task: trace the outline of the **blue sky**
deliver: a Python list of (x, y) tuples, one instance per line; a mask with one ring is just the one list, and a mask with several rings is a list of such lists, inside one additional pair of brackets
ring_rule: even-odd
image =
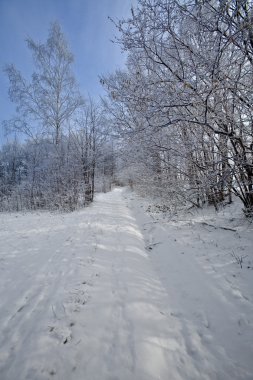
[(117, 32), (113, 24), (108, 19), (108, 15), (114, 19), (127, 17), (130, 12), (131, 5), (135, 5), (138, 0), (0, 0), (0, 122), (11, 117), (15, 111), (15, 106), (11, 104), (8, 98), (8, 80), (2, 70), (5, 64), (13, 63), (27, 78), (32, 73), (33, 67), (31, 54), (26, 45), (25, 40), (28, 36), (37, 41), (45, 41), (47, 37), (50, 23), (57, 20), (60, 24), (76, 61), (73, 67), (76, 78), (84, 95), (88, 93), (95, 98), (104, 93), (98, 79), (98, 75), (109, 73), (124, 65), (125, 58), (118, 45), (111, 42)]

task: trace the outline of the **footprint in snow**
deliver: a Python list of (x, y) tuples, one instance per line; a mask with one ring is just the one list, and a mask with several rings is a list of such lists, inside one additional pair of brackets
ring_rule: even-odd
[[(49, 326), (49, 329), (50, 335), (60, 343), (64, 344), (64, 345), (68, 343), (72, 340), (72, 331), (69, 327), (65, 327)], [(71, 326), (71, 323), (69, 326), (71, 327), (74, 326), (74, 324)]]
[(85, 280), (80, 284), (83, 285), (84, 285), (92, 287), (93, 285), (93, 283), (89, 281), (85, 281)]

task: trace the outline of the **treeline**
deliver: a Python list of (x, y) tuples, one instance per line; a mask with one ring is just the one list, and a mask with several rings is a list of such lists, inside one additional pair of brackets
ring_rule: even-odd
[(70, 211), (88, 204), (93, 201), (95, 186), (98, 191), (109, 191), (114, 177), (114, 160), (113, 147), (101, 130), (101, 126), (93, 125), (88, 117), (81, 125), (80, 129), (74, 129), (67, 134), (62, 135), (57, 146), (49, 138), (41, 138), (36, 141), (30, 140), (20, 143), (17, 139), (4, 145), (0, 151), (0, 211), (14, 211), (44, 209), (51, 210), (61, 210)]
[(18, 70), (12, 65), (6, 67), (6, 72), (9, 78), (10, 84), (9, 92), (10, 98), (17, 106), (17, 111), (14, 118), (5, 122), (4, 127), (11, 137), (10, 142), (1, 147), (0, 154), (0, 211), (6, 211), (30, 209), (54, 209), (73, 210), (78, 207), (92, 202), (96, 184), (99, 190), (107, 191), (114, 175), (114, 159), (112, 143), (108, 137), (108, 130), (106, 118), (100, 105), (96, 104), (90, 99), (84, 100), (80, 94), (74, 77), (71, 70), (73, 59), (59, 25), (56, 23), (51, 26), (46, 44), (35, 43), (31, 38), (27, 40), (28, 47), (33, 54), (35, 70), (30, 81), (26, 80)]
[(128, 19), (115, 23), (120, 33), (119, 42), (128, 55), (126, 69), (101, 78), (101, 82), (107, 90), (108, 97), (104, 104), (109, 113), (115, 131), (121, 139), (124, 167), (130, 182), (146, 191), (161, 196), (174, 203), (191, 204), (201, 207), (204, 203), (213, 204), (217, 209), (221, 203), (231, 202), (233, 194), (241, 199), (246, 215), (253, 215), (253, 116), (252, 112), (253, 98), (253, 14), (252, 1), (240, 0), (219, 1), (215, 0), (198, 1), (152, 0), (140, 0)]

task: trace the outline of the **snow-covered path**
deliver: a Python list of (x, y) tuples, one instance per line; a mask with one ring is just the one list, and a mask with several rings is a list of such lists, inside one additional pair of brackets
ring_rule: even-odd
[[(112, 193), (98, 196), (95, 203), (85, 210), (65, 215), (38, 214), (11, 216), (1, 219), (0, 290), (0, 380), (40, 380), (45, 379), (74, 380), (156, 380), (253, 379), (252, 324), (247, 325), (249, 334), (242, 339), (238, 332), (231, 329), (230, 313), (237, 313), (236, 306), (227, 301), (212, 278), (205, 275), (201, 267), (180, 251), (173, 238), (159, 250), (172, 252), (166, 266), (158, 251), (157, 261), (147, 247), (147, 241), (154, 238), (152, 230), (144, 228), (149, 222), (146, 215), (137, 215), (132, 203), (124, 197), (124, 189), (115, 189)], [(168, 233), (161, 228), (156, 233), (161, 241), (168, 241)], [(249, 303), (248, 310), (252, 310)]]

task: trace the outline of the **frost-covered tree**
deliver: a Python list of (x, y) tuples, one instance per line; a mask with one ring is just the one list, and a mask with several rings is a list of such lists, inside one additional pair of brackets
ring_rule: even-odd
[(101, 192), (102, 185), (107, 184), (103, 189), (109, 190), (112, 177), (109, 167), (112, 161), (108, 148), (109, 142), (106, 123), (100, 106), (90, 99), (79, 111), (72, 120), (67, 131), (62, 134), (59, 144), (52, 144), (51, 139), (41, 136), (36, 139), (28, 139), (22, 142), (16, 140), (1, 147), (0, 152), (0, 211), (20, 210), (27, 209), (73, 210), (88, 204), (93, 201), (96, 185)]
[(101, 107), (90, 99), (84, 102), (80, 94), (71, 69), (73, 58), (63, 34), (59, 25), (55, 23), (50, 27), (48, 39), (45, 43), (38, 43), (29, 38), (27, 42), (29, 50), (33, 53), (34, 65), (34, 72), (30, 81), (26, 80), (18, 70), (12, 65), (5, 67), (10, 81), (9, 95), (11, 100), (17, 105), (17, 114), (13, 119), (4, 123), (8, 130), (17, 133), (22, 133), (21, 142), (17, 142), (3, 146), (0, 150), (0, 210), (6, 210), (35, 209), (39, 208), (72, 210), (79, 206), (85, 205), (93, 201), (95, 189), (95, 174), (97, 166), (97, 161), (103, 157), (103, 147), (107, 138), (102, 117)]
[(102, 108), (91, 99), (85, 104), (79, 111), (70, 129), (69, 142), (72, 152), (72, 156), (76, 166), (79, 170), (83, 183), (83, 190), (86, 202), (92, 201), (94, 197), (95, 185), (95, 174), (97, 167), (99, 161), (104, 154), (104, 144), (107, 138), (106, 127), (103, 117)]
[(50, 137), (55, 144), (58, 145), (64, 128), (72, 115), (83, 104), (83, 100), (79, 93), (71, 68), (73, 61), (73, 56), (68, 47), (66, 40), (58, 23), (53, 23), (49, 31), (49, 35), (46, 43), (37, 43), (31, 38), (27, 39), (27, 46), (33, 55), (34, 65), (34, 71), (30, 81), (26, 80), (14, 65), (8, 65), (5, 69), (10, 82), (9, 92), (10, 100), (16, 104), (17, 116), (5, 124), (10, 127), (18, 130), (33, 138), (41, 135)]
[[(180, 2), (169, 0), (139, 0), (129, 19), (118, 22), (116, 26), (120, 32), (119, 44), (128, 52), (127, 69), (100, 79), (108, 92), (107, 108), (111, 114), (115, 128), (123, 136), (132, 135), (135, 143), (138, 139), (149, 176), (151, 167), (156, 189), (171, 189), (174, 185), (175, 193), (180, 194), (185, 200), (197, 205), (207, 201), (215, 206), (227, 199), (231, 201), (232, 192), (242, 200), (246, 213), (252, 213), (253, 206), (252, 175), (253, 150), (252, 125), (252, 2), (244, 1), (232, 1)], [(136, 161), (140, 159), (138, 150)], [(150, 152), (147, 158), (145, 151)]]

